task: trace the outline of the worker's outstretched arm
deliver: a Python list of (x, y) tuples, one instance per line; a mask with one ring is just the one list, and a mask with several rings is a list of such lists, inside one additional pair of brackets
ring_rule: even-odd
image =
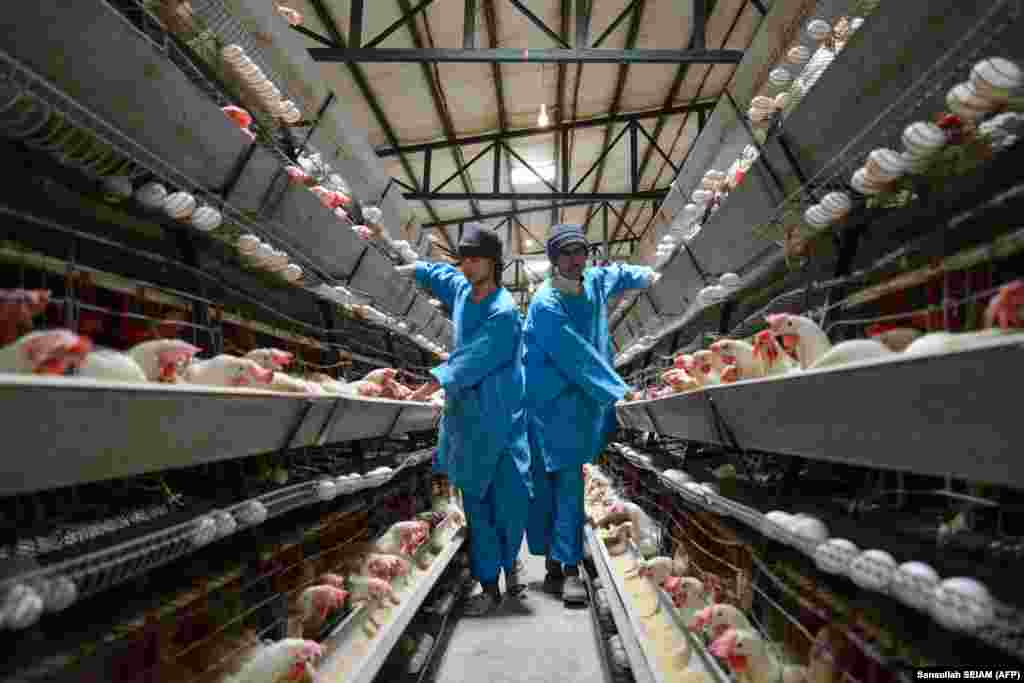
[(414, 273), (416, 284), (430, 292), (443, 303), (449, 311), (453, 310), (455, 297), (460, 285), (466, 282), (464, 275), (457, 269), (449, 264), (441, 263), (432, 263), (424, 261), (416, 261)]
[(521, 322), (517, 311), (510, 309), (492, 314), (483, 324), (469, 341), (450, 354), (448, 361), (434, 368), (430, 372), (445, 390), (446, 394), (454, 396), (467, 388), (477, 385), (486, 377), (514, 360), (515, 354), (520, 353)]
[(610, 297), (627, 290), (646, 289), (651, 286), (660, 278), (660, 274), (649, 267), (615, 263), (603, 268), (606, 296)]
[(610, 405), (622, 399), (630, 389), (614, 369), (592, 344), (574, 330), (567, 315), (562, 311), (544, 306), (535, 310), (533, 318), (533, 332), (539, 344), (556, 368), (571, 382), (579, 386), (585, 394), (600, 405)]

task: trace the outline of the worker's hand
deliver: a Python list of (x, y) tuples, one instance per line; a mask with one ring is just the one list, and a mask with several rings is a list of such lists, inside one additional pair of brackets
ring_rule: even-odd
[(413, 279), (415, 275), (416, 263), (411, 264), (395, 266), (395, 271), (398, 276), (409, 280)]
[(663, 274), (653, 270), (649, 280), (648, 287), (653, 287), (661, 278)]
[(426, 401), (429, 396), (437, 391), (441, 388), (439, 383), (434, 380), (431, 380), (414, 391), (408, 400), (415, 401)]

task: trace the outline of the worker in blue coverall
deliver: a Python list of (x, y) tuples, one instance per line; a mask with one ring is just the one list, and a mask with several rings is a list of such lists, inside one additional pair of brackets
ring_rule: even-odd
[(503, 569), (507, 594), (523, 595), (522, 568), (517, 559), (522, 544), (531, 493), (530, 461), (523, 401), (525, 392), (522, 359), (522, 319), (510, 293), (499, 285), (502, 271), (502, 243), (496, 234), (479, 223), (466, 223), (458, 246), (459, 269), (447, 264), (421, 262), (396, 268), (401, 276), (414, 277), (417, 284), (432, 293), (451, 311), (454, 324), (454, 344), (448, 360), (430, 371), (434, 379), (416, 391), (413, 398), (421, 400), (441, 387), (446, 392), (438, 455), (439, 467), (462, 492), (470, 537), (471, 571), (484, 589), (464, 606), (464, 613), (474, 617), (489, 613), (502, 602), (498, 573)]
[(528, 429), (532, 460), (533, 498), (526, 530), (530, 554), (546, 556), (545, 591), (561, 594), (566, 604), (586, 602), (586, 594), (579, 576), (578, 562), (582, 559), (584, 514), (582, 465), (596, 459), (610, 435), (608, 420), (616, 402), (624, 398), (630, 389), (613, 368), (607, 317), (608, 298), (627, 290), (648, 288), (661, 276), (650, 268), (623, 264), (586, 268), (589, 245), (580, 225), (553, 225), (546, 249), (552, 268), (550, 278), (536, 291), (528, 310), (524, 334)]

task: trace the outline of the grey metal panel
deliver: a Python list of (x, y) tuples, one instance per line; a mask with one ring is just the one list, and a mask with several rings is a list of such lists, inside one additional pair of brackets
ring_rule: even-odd
[[(363, 258), (355, 278), (350, 284), (356, 288), (373, 296), (375, 302), (386, 312), (394, 314), (403, 313), (408, 304), (409, 290), (416, 286), (395, 274), (393, 265), (389, 259), (375, 247), (371, 246)], [(400, 306), (404, 300), (405, 306)]]
[(274, 216), (285, 231), (283, 238), (299, 246), (303, 252), (335, 277), (345, 277), (350, 273), (365, 245), (350, 228), (342, 224), (307, 188), (293, 185), (284, 194)]
[(402, 406), (401, 402), (376, 399), (357, 399), (341, 398), (342, 402), (327, 433), (326, 442), (332, 443), (383, 436), (388, 433)]
[(763, 381), (712, 389), (716, 403), (743, 447), (861, 465), (936, 475), (951, 475), (1024, 488), (1024, 459), (1020, 458), (1022, 435), (1019, 407), (1007, 397), (1015, 395), (1024, 366), (1024, 354), (1019, 343), (936, 357), (907, 358), (896, 362), (805, 374), (774, 381)]
[[(757, 236), (751, 228), (759, 222), (769, 219), (781, 198), (767, 174), (756, 170), (763, 166), (760, 159), (747, 175), (744, 181), (727, 199), (718, 212), (714, 214), (690, 245), (697, 261), (704, 270), (713, 275), (737, 270), (765, 249), (771, 246), (772, 242)], [(690, 284), (691, 290), (683, 293), (691, 297), (704, 285), (696, 276)]]
[(432, 315), (435, 313), (436, 309), (428, 303), (429, 297), (426, 293), (420, 292), (417, 298), (414, 306), (407, 317), (417, 325), (421, 327), (425, 326), (429, 321)]
[(625, 349), (631, 342), (632, 337), (627, 333), (627, 329), (625, 325), (620, 325), (612, 336), (620, 349)]
[(248, 141), (214, 103), (208, 100), (154, 45), (107, 4), (93, 0), (74, 2), (36, 2), (19, 5), (18, 11), (0, 15), (0, 46), (56, 85), (60, 89), (208, 189), (216, 190), (223, 184)]
[(700, 278), (686, 254), (680, 251), (674, 258), (662, 271), (662, 278), (648, 292), (655, 302), (659, 310), (669, 316), (680, 314), (686, 307), (683, 301), (684, 296), (692, 299), (695, 293), (700, 287)]
[(278, 157), (262, 147), (255, 147), (252, 156), (247, 163), (235, 186), (227, 199), (235, 207), (243, 211), (256, 211), (260, 209), (271, 183), (280, 171), (282, 177), (277, 180), (278, 187), (289, 181), (282, 170), (282, 162)]
[(653, 419), (654, 432), (710, 443), (718, 443), (719, 438), (714, 430), (709, 407), (703, 392), (690, 392), (648, 402), (648, 408)]
[(627, 428), (643, 431), (651, 432), (656, 431), (655, 427), (650, 418), (647, 409), (653, 401), (644, 400), (617, 406), (617, 413), (621, 424)]
[(391, 433), (396, 434), (401, 434), (412, 431), (424, 431), (436, 428), (439, 418), (433, 407), (426, 404), (406, 404), (402, 409), (400, 416)]
[(337, 399), (326, 397), (311, 399), (304, 397), (310, 404), (310, 408), (293, 440), (292, 447), (301, 447), (315, 445), (316, 440), (325, 424), (330, 417)]
[(299, 417), (307, 399), (242, 393), (217, 393), (147, 385), (136, 387), (126, 384), (113, 386), (76, 380), (27, 380), (7, 375), (0, 383), (0, 401), (6, 408), (5, 439), (16, 449), (0, 461), (0, 495), (9, 495), (166, 470), (282, 449), (285, 439)]
[(657, 324), (658, 319), (651, 305), (650, 300), (647, 296), (641, 294), (638, 298), (632, 312), (633, 318), (645, 328), (654, 328)]
[[(914, 83), (952, 47), (964, 38), (965, 32), (996, 3), (971, 3), (954, 0), (938, 0), (933, 2), (882, 3), (849, 42), (819, 81), (790, 116), (785, 125), (809, 174), (815, 173), (829, 162), (863, 129), (907, 92)], [(948, 87), (934, 92), (924, 102), (918, 97), (888, 113), (885, 124), (870, 137), (880, 147), (898, 145), (900, 133), (907, 122), (930, 119), (935, 112), (946, 110), (944, 100)], [(976, 57), (1000, 56), (1019, 61), (1024, 55), (1024, 41), (1006, 41), (1000, 43), (996, 54), (982, 53)], [(973, 60), (962, 64), (955, 58), (946, 66), (945, 77), (951, 68), (962, 72), (965, 80)]]

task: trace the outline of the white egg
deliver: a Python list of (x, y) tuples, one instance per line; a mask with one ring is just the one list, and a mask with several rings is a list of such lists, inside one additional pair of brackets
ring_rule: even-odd
[(933, 596), (935, 589), (939, 582), (939, 575), (930, 565), (919, 562), (909, 562), (899, 565), (893, 575), (888, 591), (896, 598), (908, 606), (927, 612), (933, 601)]
[(199, 547), (209, 544), (217, 537), (217, 526), (215, 521), (210, 517), (201, 517), (196, 523), (192, 536), (192, 544)]
[(241, 522), (248, 526), (252, 526), (260, 524), (265, 521), (268, 515), (266, 507), (262, 502), (253, 500), (246, 503), (238, 513), (238, 517)]
[(995, 609), (993, 600), (987, 588), (979, 582), (967, 577), (954, 577), (941, 582), (935, 589), (933, 593), (932, 614), (939, 623), (952, 630), (972, 632), (987, 626), (995, 619)]
[(323, 480), (318, 482), (317, 481), (316, 490), (318, 498), (322, 501), (328, 501), (333, 499), (337, 494), (337, 488), (333, 481)]
[(856, 584), (862, 588), (879, 592), (884, 592), (890, 582), (897, 563), (890, 554), (882, 550), (872, 549), (863, 552), (854, 559), (847, 572), (850, 579)]
[(734, 273), (725, 273), (720, 276), (719, 281), (720, 285), (729, 289), (734, 289), (740, 285), (741, 281), (739, 276)]
[(688, 203), (683, 207), (682, 214), (683, 220), (686, 222), (691, 222), (697, 219), (701, 211), (697, 205), (693, 203)]
[(816, 566), (821, 570), (827, 573), (842, 576), (859, 552), (858, 547), (849, 540), (841, 538), (832, 538), (816, 547), (814, 558)]
[(0, 626), (12, 630), (19, 630), (27, 628), (35, 624), (43, 613), (44, 605), (42, 598), (31, 586), (24, 584), (16, 584), (6, 591), (0, 604)]
[(214, 230), (220, 226), (222, 222), (222, 214), (216, 209), (210, 206), (202, 206), (195, 210), (188, 221), (197, 229), (204, 232), (208, 232)]
[(290, 282), (296, 282), (302, 278), (303, 272), (302, 268), (295, 264), (288, 264), (284, 270), (283, 275), (286, 280)]
[(259, 238), (251, 234), (244, 234), (239, 237), (236, 245), (239, 251), (245, 255), (254, 254), (259, 248), (260, 242)]
[(57, 612), (65, 610), (73, 604), (77, 598), (77, 587), (74, 581), (66, 576), (60, 575), (50, 579), (47, 592), (44, 597), (44, 608), (46, 612)]
[(800, 516), (793, 520), (790, 529), (795, 536), (805, 543), (815, 546), (823, 543), (827, 540), (829, 535), (827, 526), (820, 520), (816, 518), (808, 516)]
[(133, 190), (131, 179), (126, 176), (113, 176), (104, 178), (102, 185), (105, 200), (112, 203), (119, 203), (132, 196)]
[(691, 196), (693, 202), (699, 206), (708, 204), (714, 195), (710, 190), (698, 189), (693, 192)]
[(792, 75), (788, 70), (783, 67), (777, 67), (770, 72), (769, 79), (772, 84), (779, 86), (783, 86), (789, 84), (792, 80)]
[(227, 536), (235, 532), (238, 526), (236, 521), (231, 513), (226, 511), (217, 511), (211, 514), (216, 525), (218, 539)]
[(373, 206), (363, 207), (363, 215), (366, 222), (375, 223), (379, 222), (382, 216), (382, 211), (380, 208)]
[(161, 208), (168, 194), (166, 188), (161, 184), (157, 182), (148, 182), (136, 190), (134, 194), (135, 200), (146, 209), (156, 209)]
[(194, 196), (187, 192), (182, 191), (171, 194), (166, 197), (163, 203), (163, 211), (170, 217), (176, 220), (184, 220), (190, 217), (195, 210), (197, 202)]
[(783, 537), (782, 532), (788, 529), (792, 516), (783, 511), (776, 510), (765, 513), (761, 526), (761, 532), (767, 537), (778, 540)]
[(663, 472), (662, 476), (677, 484), (682, 485), (693, 481), (693, 478), (688, 474), (679, 470), (674, 469), (670, 469)]
[(815, 19), (808, 23), (806, 30), (809, 35), (816, 41), (823, 41), (832, 33), (832, 29), (828, 22), (820, 19)]
[(724, 287), (720, 285), (711, 285), (701, 289), (698, 294), (698, 302), (705, 304), (713, 304), (723, 299), (727, 293)]

